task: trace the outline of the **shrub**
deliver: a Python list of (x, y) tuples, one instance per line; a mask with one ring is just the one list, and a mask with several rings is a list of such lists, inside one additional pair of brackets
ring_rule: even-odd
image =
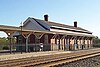
[(93, 47), (100, 47), (100, 43), (96, 44), (94, 44)]
[(3, 49), (4, 50), (9, 50), (9, 47), (8, 46), (4, 46)]

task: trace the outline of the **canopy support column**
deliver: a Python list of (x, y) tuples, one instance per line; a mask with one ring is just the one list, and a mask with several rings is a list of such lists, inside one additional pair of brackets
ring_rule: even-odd
[(23, 35), (26, 41), (25, 46), (25, 51), (28, 52), (28, 39), (31, 34), (30, 32), (29, 34), (26, 35), (28, 36), (25, 36)]
[(12, 52), (12, 40), (13, 36), (11, 35), (15, 32), (13, 31), (4, 31), (8, 36), (9, 43), (10, 49), (10, 55)]
[(62, 50), (65, 50), (65, 37), (67, 36), (63, 35), (61, 38), (61, 42)]
[(44, 50), (43, 45), (45, 44), (41, 43), (40, 44), (40, 40), (45, 33), (41, 33), (36, 32), (32, 33), (35, 35), (35, 51), (37, 51), (36, 45), (38, 45), (36, 44), (40, 45), (41, 49), (40, 47), (40, 51), (43, 51)]
[(93, 38), (91, 38), (90, 41), (90, 48), (93, 48)]
[(58, 50), (60, 50), (60, 35), (58, 35)]
[(81, 41), (82, 37), (80, 36), (78, 39), (78, 49), (81, 49), (82, 42)]
[(51, 50), (53, 51), (54, 50), (58, 50), (57, 39), (56, 39), (58, 35), (59, 34), (54, 33), (54, 34), (51, 39), (52, 39), (52, 44), (51, 42), (52, 46), (51, 44)]
[(74, 50), (77, 50), (78, 48), (77, 40), (77, 36), (74, 36)]
[(88, 42), (89, 38), (88, 36), (86, 39), (86, 49), (90, 48), (89, 47), (89, 40)]
[(85, 47), (85, 37), (82, 37), (82, 49), (86, 48)]

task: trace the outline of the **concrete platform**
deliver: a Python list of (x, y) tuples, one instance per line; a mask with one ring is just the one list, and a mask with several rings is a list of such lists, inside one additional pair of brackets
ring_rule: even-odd
[(71, 53), (71, 51), (47, 51), (43, 52), (35, 52), (25, 53), (25, 52), (21, 54), (20, 52), (15, 54), (6, 54), (0, 55), (0, 61), (7, 60), (16, 59), (29, 57), (34, 57), (38, 56), (51, 55), (56, 54), (67, 53)]
[[(7, 60), (16, 59), (29, 57), (33, 57), (40, 56), (49, 55), (58, 54), (69, 53), (83, 51), (89, 51), (87, 50), (80, 50), (76, 51), (47, 51), (41, 52), (43, 51), (39, 52), (35, 52), (25, 53), (25, 52), (21, 54), (19, 51), (19, 53), (11, 54), (4, 54), (0, 55), (0, 61)], [(98, 50), (99, 49), (100, 51), (100, 48), (96, 48), (94, 49), (88, 49), (91, 50)]]

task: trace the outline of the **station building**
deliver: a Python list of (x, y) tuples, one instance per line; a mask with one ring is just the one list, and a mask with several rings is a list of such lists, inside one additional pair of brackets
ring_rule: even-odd
[[(22, 36), (18, 35), (21, 33), (17, 31), (16, 32), (15, 34), (14, 32), (14, 36), (15, 36), (17, 40), (16, 44), (17, 42), (16, 49), (18, 51), (22, 50), (25, 51), (47, 51), (62, 50), (76, 50), (89, 49), (93, 47), (93, 40), (92, 40), (94, 36), (91, 34), (93, 33), (87, 30), (77, 26), (77, 21), (74, 22), (73, 26), (68, 25), (54, 22), (49, 21), (48, 19), (48, 15), (44, 15), (44, 20), (33, 18), (30, 17), (27, 19), (26, 20), (23, 24), (22, 29), (23, 32), (22, 33), (21, 32)], [(26, 32), (23, 31), (23, 29), (25, 29), (34, 30), (30, 32), (30, 31), (26, 33)]]

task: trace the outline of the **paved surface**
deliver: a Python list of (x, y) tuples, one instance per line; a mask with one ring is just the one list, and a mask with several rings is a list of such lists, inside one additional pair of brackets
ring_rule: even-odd
[[(88, 51), (86, 50), (80, 50), (76, 51), (49, 51), (39, 52), (35, 52), (25, 53), (25, 52), (21, 54), (20, 52), (13, 54), (8, 54), (10, 53), (4, 54), (0, 54), (0, 61), (5, 60), (17, 59), (21, 58), (32, 57), (40, 56), (49, 55), (58, 54), (65, 53), (69, 53), (83, 51)], [(88, 50), (93, 50), (100, 49), (100, 48), (96, 48), (94, 49), (90, 49)]]
[(11, 54), (7, 54), (3, 55), (5, 54), (1, 55), (0, 56), (0, 61), (5, 60), (15, 59), (28, 57), (33, 57), (40, 56), (49, 55), (56, 54), (67, 53), (71, 53), (71, 51), (47, 51), (43, 52), (36, 52), (24, 53), (20, 54), (22, 53)]

